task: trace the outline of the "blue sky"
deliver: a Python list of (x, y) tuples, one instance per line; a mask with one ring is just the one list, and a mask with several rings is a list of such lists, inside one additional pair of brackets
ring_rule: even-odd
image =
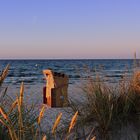
[(136, 51), (139, 58), (140, 54), (140, 0), (130, 0), (1, 0), (0, 3), (0, 58), (133, 58), (134, 51)]

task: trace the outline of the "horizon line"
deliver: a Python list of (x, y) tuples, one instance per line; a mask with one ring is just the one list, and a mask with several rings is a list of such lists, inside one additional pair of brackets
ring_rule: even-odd
[[(134, 60), (134, 58), (0, 58), (0, 62), (2, 60)], [(140, 58), (136, 58), (136, 60), (140, 60)]]

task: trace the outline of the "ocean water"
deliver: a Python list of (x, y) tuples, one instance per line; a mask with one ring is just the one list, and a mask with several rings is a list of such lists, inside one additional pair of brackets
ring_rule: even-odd
[[(8, 64), (10, 64), (10, 68), (9, 73), (5, 81), (5, 83), (16, 85), (20, 84), (23, 80), (24, 84), (33, 85), (34, 85), (46, 82), (43, 79), (43, 75), (42, 71), (45, 69), (51, 68), (53, 70), (57, 72), (61, 72), (67, 74), (69, 77), (69, 84), (74, 84), (81, 81), (81, 79), (87, 79), (89, 75), (94, 77), (97, 73), (98, 74), (108, 80), (108, 82), (116, 82), (116, 81), (121, 79), (124, 74), (131, 75), (133, 71), (134, 67), (134, 60), (128, 59), (130, 60), (121, 60), (116, 59), (110, 60), (112, 59), (106, 60), (96, 60), (93, 59), (89, 60), (0, 60), (0, 70), (2, 71), (3, 68)], [(137, 64), (140, 60), (136, 60), (138, 61)]]

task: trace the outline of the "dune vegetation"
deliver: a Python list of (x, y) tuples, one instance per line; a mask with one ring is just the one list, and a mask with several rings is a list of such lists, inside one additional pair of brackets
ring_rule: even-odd
[[(130, 139), (130, 140), (134, 139), (138, 140), (140, 131), (139, 132), (140, 116), (140, 108), (139, 110), (140, 102), (140, 71), (136, 71), (131, 75), (133, 76), (129, 77), (124, 74), (124, 75), (118, 83), (116, 83), (112, 84), (107, 82), (103, 82), (103, 77), (98, 76), (97, 74), (94, 78), (89, 76), (88, 80), (87, 81), (82, 87), (82, 89), (85, 95), (86, 101), (79, 106), (76, 102), (71, 102), (71, 106), (75, 112), (77, 109), (79, 113), (79, 119), (77, 125), (81, 126), (80, 127), (80, 132), (82, 127), (83, 131), (84, 131), (83, 136), (85, 140), (88, 136), (88, 140), (95, 136), (97, 138), (95, 139), (104, 140), (112, 140), (117, 139), (117, 134), (119, 139), (121, 140), (120, 131), (121, 130), (126, 127), (132, 127), (133, 131), (135, 132), (135, 136), (132, 136), (132, 132), (128, 130), (129, 134), (122, 134), (124, 138), (121, 139), (124, 139)], [(128, 135), (127, 138), (126, 137), (125, 135)], [(90, 129), (88, 130), (89, 125)]]
[[(52, 127), (52, 132), (50, 132), (52, 136), (49, 135), (49, 136), (41, 131), (41, 121), (44, 115), (45, 109), (46, 111), (46, 107), (44, 104), (42, 107), (39, 114), (37, 114), (33, 104), (29, 106), (24, 102), (24, 83), (21, 83), (19, 95), (18, 94), (15, 100), (14, 100), (9, 96), (6, 94), (7, 88), (3, 89), (2, 90), (2, 85), (7, 75), (8, 75), (9, 65), (7, 65), (5, 69), (2, 72), (0, 76), (0, 86), (1, 90), (0, 103), (0, 124), (1, 122), (0, 129), (0, 139), (5, 140), (40, 140), (57, 139), (56, 132), (56, 130), (59, 124), (60, 120), (62, 116), (62, 113), (59, 114), (55, 121), (53, 126)], [(76, 112), (72, 118), (72, 119), (69, 126), (65, 132), (66, 132), (65, 139), (69, 139), (68, 138), (76, 122), (77, 116), (78, 116), (78, 112)]]
[[(137, 139), (139, 139), (139, 134), (140, 112), (139, 105), (140, 107), (140, 72), (135, 71), (131, 78), (127, 78), (124, 74), (124, 76), (118, 83), (114, 84), (104, 83), (100, 76), (93, 77), (89, 77), (88, 81), (83, 85), (82, 89), (85, 95), (85, 102), (78, 105), (75, 102), (69, 101), (69, 105), (72, 109), (74, 114), (64, 131), (57, 131), (63, 114), (61, 113), (57, 116), (53, 126), (51, 132), (45, 133), (41, 131), (41, 121), (44, 116), (44, 113), (46, 109), (46, 105), (43, 105), (41, 109), (39, 114), (37, 114), (34, 105), (28, 106), (24, 101), (24, 83), (21, 84), (19, 95), (14, 100), (6, 94), (7, 88), (2, 89), (2, 85), (7, 75), (8, 75), (9, 65), (7, 65), (0, 75), (0, 86), (1, 90), (0, 101), (0, 139), (5, 140), (34, 140), (63, 139), (67, 140), (71, 139), (80, 140), (93, 140), (97, 139), (102, 140), (113, 140), (119, 130), (128, 125), (132, 125), (136, 134)], [(132, 139), (131, 135), (129, 139)]]

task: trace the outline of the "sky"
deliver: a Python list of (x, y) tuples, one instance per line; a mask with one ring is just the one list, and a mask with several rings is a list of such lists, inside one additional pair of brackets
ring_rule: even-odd
[(140, 58), (140, 0), (0, 0), (0, 59), (18, 59), (22, 58), (27, 59), (91, 59), (125, 58), (123, 59), (133, 58), (134, 52), (137, 51), (137, 57)]

